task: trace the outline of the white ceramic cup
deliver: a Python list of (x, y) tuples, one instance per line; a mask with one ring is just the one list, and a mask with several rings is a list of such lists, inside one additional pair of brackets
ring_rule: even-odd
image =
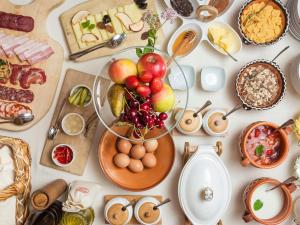
[[(127, 199), (120, 197), (116, 197), (107, 202), (105, 206), (104, 213), (105, 218), (107, 222), (109, 222), (108, 213), (109, 209), (114, 205), (116, 204), (120, 204), (124, 206), (128, 205), (130, 203)], [(128, 218), (126, 222), (123, 225), (128, 224), (131, 219), (133, 215), (133, 210), (132, 206), (128, 206), (127, 208), (128, 212)]]

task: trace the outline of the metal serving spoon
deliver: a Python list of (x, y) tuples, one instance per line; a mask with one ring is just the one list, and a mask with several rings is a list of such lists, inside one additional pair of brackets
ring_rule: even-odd
[(92, 47), (76, 53), (70, 55), (69, 58), (71, 60), (75, 60), (91, 52), (104, 47), (113, 48), (115, 48), (121, 44), (126, 38), (126, 34), (124, 33), (120, 34), (118, 34), (114, 35), (111, 39), (106, 42), (102, 43)]
[(34, 115), (30, 113), (22, 113), (24, 114), (19, 114), (18, 116), (13, 118), (9, 120), (3, 121), (0, 122), (0, 124), (11, 123), (15, 124), (16, 125), (21, 126), (27, 123), (32, 121), (34, 119)]
[(65, 99), (64, 99), (59, 112), (55, 122), (53, 125), (53, 126), (50, 127), (48, 131), (48, 139), (52, 139), (50, 140), (54, 139), (54, 138), (58, 132), (59, 131), (58, 124), (59, 121), (62, 113), (67, 101), (66, 97)]
[(244, 108), (246, 110), (251, 110), (251, 108), (243, 104), (238, 104), (240, 105), (237, 105), (230, 111), (225, 115), (221, 118), (224, 120), (226, 120), (228, 116), (232, 114), (242, 108)]
[(199, 113), (209, 106), (213, 104), (212, 103), (209, 99), (198, 111), (193, 114), (193, 117), (197, 117)]

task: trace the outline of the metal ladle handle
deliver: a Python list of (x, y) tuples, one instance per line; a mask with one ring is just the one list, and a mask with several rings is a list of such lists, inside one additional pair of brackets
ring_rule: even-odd
[(198, 111), (193, 114), (193, 117), (197, 117), (200, 112), (212, 104), (212, 103), (209, 99)]
[(271, 62), (273, 62), (283, 53), (288, 49), (291, 47), (289, 46), (287, 46), (277, 54)]
[(242, 108), (243, 106), (244, 105), (241, 104), (237, 105), (230, 111), (221, 118), (224, 120), (226, 120), (228, 116)]

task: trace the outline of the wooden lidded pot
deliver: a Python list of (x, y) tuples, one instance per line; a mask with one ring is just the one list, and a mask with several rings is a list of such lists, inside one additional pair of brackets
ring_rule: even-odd
[(290, 184), (281, 185), (281, 187), (280, 187), (283, 193), (284, 197), (284, 203), (282, 209), (278, 215), (272, 218), (266, 219), (261, 219), (256, 216), (253, 210), (251, 205), (253, 194), (258, 187), (264, 184), (271, 184), (275, 186), (281, 183), (281, 182), (275, 179), (269, 178), (259, 178), (250, 183), (246, 188), (243, 195), (243, 199), (245, 207), (245, 213), (243, 217), (243, 219), (246, 223), (250, 222), (254, 220), (259, 223), (261, 224), (268, 225), (277, 225), (281, 223), (287, 219), (291, 215), (293, 206), (293, 201), (291, 193), (292, 193), (297, 189), (296, 185), (292, 183)]
[(282, 129), (278, 131), (280, 133), (282, 145), (281, 148), (280, 156), (279, 157), (276, 161), (271, 164), (267, 165), (259, 164), (252, 159), (248, 152), (246, 148), (247, 139), (251, 132), (256, 128), (260, 126), (267, 126), (271, 127), (275, 129), (279, 127), (280, 126), (270, 122), (260, 121), (251, 124), (247, 127), (244, 130), (241, 135), (240, 141), (241, 161), (241, 165), (245, 167), (250, 165), (251, 164), (254, 166), (258, 168), (269, 169), (276, 167), (282, 163), (283, 163), (286, 158), (288, 154), (289, 148), (288, 133), (286, 130)]

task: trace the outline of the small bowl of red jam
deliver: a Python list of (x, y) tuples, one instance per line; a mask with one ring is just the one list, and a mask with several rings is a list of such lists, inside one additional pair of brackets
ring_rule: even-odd
[(74, 161), (75, 157), (75, 153), (74, 149), (70, 146), (66, 144), (60, 144), (56, 146), (55, 146), (52, 151), (52, 160), (57, 166), (64, 167), (70, 166), (73, 161)]

